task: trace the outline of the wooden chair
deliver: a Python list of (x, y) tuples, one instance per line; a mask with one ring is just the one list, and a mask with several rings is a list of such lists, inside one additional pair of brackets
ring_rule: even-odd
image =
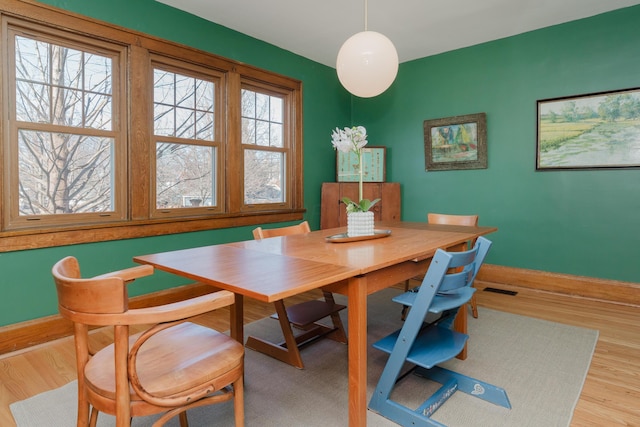
[[(411, 307), (402, 328), (375, 343), (374, 347), (390, 354), (369, 404), (370, 409), (403, 426), (443, 426), (429, 417), (453, 394), (458, 390), (506, 408), (511, 408), (506, 392), (500, 388), (440, 367), (435, 366), (457, 356), (466, 344), (469, 335), (456, 332), (452, 327), (456, 314), (471, 298), (475, 290), (471, 285), (491, 245), (490, 241), (480, 236), (472, 250), (461, 252), (448, 252), (438, 249), (419, 288), (399, 295), (392, 300)], [(412, 371), (417, 375), (442, 384), (441, 388), (428, 398), (416, 410), (391, 399), (393, 388)], [(407, 364), (411, 367), (411, 371), (400, 374)]]
[[(449, 214), (427, 213), (427, 219), (428, 223), (433, 224), (455, 225), (470, 226), (477, 226), (479, 217), (476, 215), (453, 215)], [(475, 293), (474, 293), (470, 302), (473, 317), (478, 319), (478, 313)], [(472, 247), (476, 242), (473, 240), (463, 245), (461, 249), (463, 251), (468, 249), (470, 244)], [(409, 280), (405, 282), (405, 292), (409, 289), (410, 282)], [(403, 307), (402, 318), (405, 319), (406, 315), (406, 307)], [(417, 280), (422, 280), (422, 277), (418, 277)]]
[[(342, 343), (347, 343), (347, 336), (339, 312), (344, 309), (345, 305), (336, 304), (332, 292), (323, 291), (324, 300), (313, 300), (286, 307), (283, 300), (275, 301), (276, 314), (271, 317), (279, 320), (283, 335), (284, 341), (275, 343), (253, 336), (247, 338), (246, 347), (259, 351), (303, 370), (304, 366), (299, 349), (303, 346), (321, 337), (327, 337)], [(253, 230), (253, 237), (257, 239), (306, 233), (310, 232), (309, 222), (305, 221), (297, 225), (272, 229), (263, 229), (259, 227)], [(325, 317), (330, 317), (333, 326), (331, 327), (318, 322)], [(293, 331), (292, 325), (303, 332), (297, 335)]]
[[(78, 384), (78, 426), (95, 426), (99, 411), (115, 415), (117, 427), (130, 426), (131, 417), (163, 413), (153, 426), (160, 426), (178, 414), (181, 426), (187, 427), (187, 409), (234, 399), (235, 426), (244, 426), (243, 379), (244, 350), (243, 345), (224, 334), (184, 320), (190, 317), (233, 304), (235, 295), (228, 291), (221, 291), (179, 302), (147, 308), (129, 309), (127, 285), (135, 279), (153, 274), (153, 266), (138, 266), (90, 278), (81, 278), (79, 262), (73, 257), (66, 257), (55, 264), (52, 271), (57, 290), (60, 314), (74, 323), (74, 331)], [(88, 326), (113, 326), (114, 342), (95, 353), (90, 348)], [(143, 332), (130, 336), (130, 327), (134, 325)]]

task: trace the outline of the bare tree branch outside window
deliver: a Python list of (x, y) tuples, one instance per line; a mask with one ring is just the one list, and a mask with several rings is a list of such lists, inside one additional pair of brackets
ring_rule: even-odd
[(112, 58), (20, 36), (15, 36), (16, 114), (18, 125), (18, 171), (19, 215), (67, 214), (93, 212), (106, 212), (114, 210), (114, 140), (111, 136), (113, 103), (112, 86)]

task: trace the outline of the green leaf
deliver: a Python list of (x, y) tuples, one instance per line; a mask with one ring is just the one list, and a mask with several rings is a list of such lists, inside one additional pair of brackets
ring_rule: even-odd
[(380, 201), (380, 199), (376, 199), (372, 201), (368, 199), (362, 199), (358, 204), (347, 197), (342, 197), (342, 202), (346, 204), (346, 209), (347, 213), (356, 212), (366, 212), (370, 210), (374, 205)]
[(380, 199), (376, 199), (373, 201), (368, 200), (370, 199), (362, 199), (360, 202), (360, 211), (365, 212), (369, 211), (376, 203), (380, 201)]

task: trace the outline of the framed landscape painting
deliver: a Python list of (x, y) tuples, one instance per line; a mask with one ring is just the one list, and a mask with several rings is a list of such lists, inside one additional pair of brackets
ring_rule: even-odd
[(478, 169), (487, 168), (486, 125), (486, 113), (479, 113), (424, 121), (425, 167), (426, 171), (472, 169)]
[(544, 100), (537, 101), (537, 147), (536, 170), (557, 170), (611, 168), (627, 168), (640, 167), (640, 88)]

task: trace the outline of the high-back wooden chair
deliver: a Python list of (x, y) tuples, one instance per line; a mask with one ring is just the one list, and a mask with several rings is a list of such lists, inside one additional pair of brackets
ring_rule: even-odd
[[(412, 290), (395, 297), (393, 301), (411, 307), (402, 328), (375, 343), (374, 347), (390, 354), (369, 404), (370, 409), (403, 426), (443, 426), (430, 419), (434, 412), (458, 390), (506, 408), (511, 408), (506, 392), (500, 388), (441, 367), (437, 365), (457, 356), (466, 344), (468, 335), (455, 331), (452, 327), (458, 310), (468, 302), (475, 291), (471, 285), (491, 245), (491, 241), (479, 236), (473, 249), (462, 252), (448, 252), (438, 249), (417, 292)], [(407, 372), (407, 364), (416, 375), (439, 383), (443, 385), (418, 408), (408, 407), (390, 397), (402, 371), (403, 379)]]
[[(303, 370), (304, 366), (300, 353), (300, 348), (321, 337), (327, 337), (342, 343), (347, 343), (347, 336), (339, 314), (346, 306), (335, 303), (332, 292), (323, 291), (324, 300), (314, 300), (296, 304), (287, 307), (282, 299), (275, 302), (276, 313), (273, 317), (279, 320), (283, 335), (284, 341), (276, 343), (254, 336), (249, 336), (246, 343), (247, 347), (264, 353)], [(253, 230), (254, 239), (260, 239), (306, 233), (310, 232), (309, 222), (305, 221), (296, 225), (272, 229), (264, 229), (260, 227)], [(322, 319), (330, 316), (333, 327), (318, 322)], [(304, 332), (295, 335), (292, 326)]]
[[(431, 224), (457, 225), (466, 226), (477, 226), (479, 217), (476, 215), (454, 215), (450, 214), (428, 213), (427, 216), (427, 222)], [(471, 308), (473, 317), (477, 319), (478, 314), (476, 298), (474, 293), (469, 304)], [(461, 248), (463, 251), (469, 249), (469, 243), (472, 247), (476, 240), (465, 243)], [(405, 283), (405, 290), (406, 292), (409, 288), (410, 283), (408, 279)], [(403, 320), (406, 316), (406, 308), (403, 308), (402, 316)], [(415, 278), (420, 280), (423, 278), (421, 277)]]
[[(243, 345), (224, 334), (184, 320), (234, 303), (234, 294), (228, 291), (221, 291), (179, 302), (153, 307), (134, 309), (129, 308), (127, 286), (135, 279), (153, 274), (153, 266), (138, 266), (90, 278), (81, 278), (79, 262), (73, 257), (66, 257), (55, 264), (52, 271), (57, 290), (60, 314), (73, 322), (77, 365), (78, 389), (78, 426), (95, 426), (99, 411), (115, 415), (117, 427), (129, 426), (132, 417), (162, 413), (153, 426), (160, 426), (178, 414), (181, 426), (187, 427), (186, 409), (234, 399), (235, 426), (244, 426), (243, 380), (244, 352)], [(113, 326), (114, 342), (95, 353), (90, 348), (88, 331), (90, 326)], [(130, 336), (130, 327), (134, 325), (143, 332)]]
[(427, 218), (428, 223), (435, 224), (457, 225), (468, 226), (477, 226), (479, 217), (476, 215), (454, 215), (450, 214), (428, 213)]
[(289, 235), (309, 233), (311, 231), (307, 220), (300, 223), (295, 225), (277, 228), (267, 229), (263, 229), (262, 227), (258, 227), (253, 230), (253, 237), (257, 240), (272, 237), (285, 236)]

